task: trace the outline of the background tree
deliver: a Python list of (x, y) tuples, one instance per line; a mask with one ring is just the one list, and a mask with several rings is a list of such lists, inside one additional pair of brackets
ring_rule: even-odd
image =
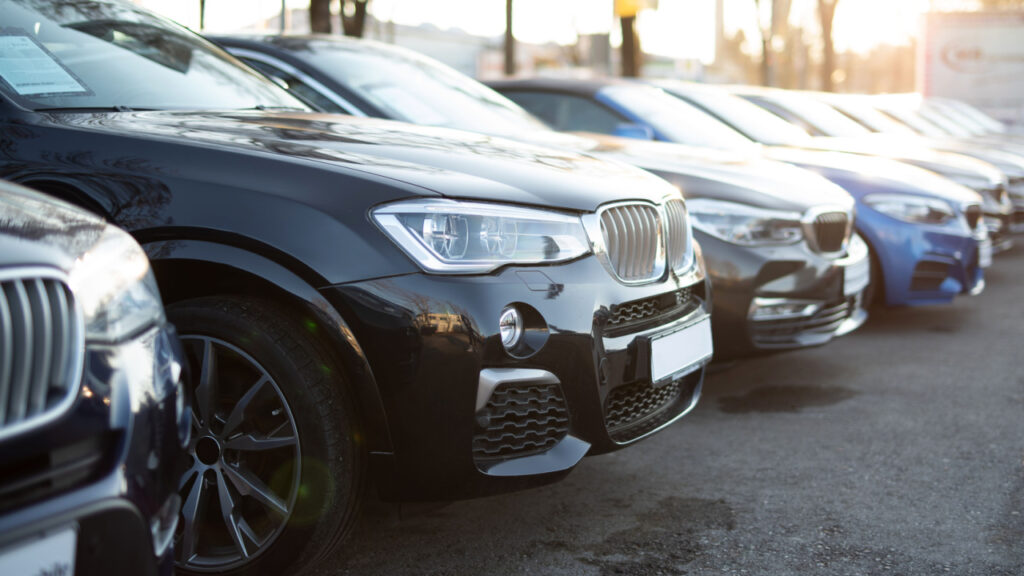
[(823, 45), (822, 76), (822, 90), (829, 92), (833, 92), (835, 87), (834, 78), (836, 56), (832, 33), (836, 7), (840, 0), (818, 0), (818, 11), (820, 20)]
[[(775, 41), (776, 37), (785, 39), (788, 27), (788, 21), (792, 0), (754, 0), (761, 37), (762, 58), (761, 63), (761, 85), (771, 86), (776, 84)], [(767, 20), (761, 16), (764, 9), (769, 15)]]
[[(342, 28), (343, 33), (348, 36), (362, 37), (364, 33), (368, 6), (370, 0), (339, 0)], [(315, 33), (332, 33), (331, 12), (332, 0), (310, 0), (310, 6), (309, 10), (311, 31)]]

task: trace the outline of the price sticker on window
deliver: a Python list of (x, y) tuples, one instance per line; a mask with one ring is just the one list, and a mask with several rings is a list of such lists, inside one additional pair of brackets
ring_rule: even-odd
[(30, 36), (20, 35), (0, 35), (0, 78), (19, 95), (24, 96), (64, 95), (87, 94), (92, 93), (48, 51)]

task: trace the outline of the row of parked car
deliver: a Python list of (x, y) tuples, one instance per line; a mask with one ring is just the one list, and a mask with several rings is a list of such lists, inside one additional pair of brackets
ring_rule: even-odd
[(697, 404), (709, 360), (825, 343), (864, 324), (870, 305), (937, 304), (984, 289), (984, 269), (1024, 221), (1024, 145), (982, 113), (956, 102), (808, 94), (748, 88), (616, 81), (508, 80), (485, 86), (421, 55), (387, 45), (336, 37), (220, 37), (207, 40), (122, 0), (0, 0), (0, 179), (0, 272), (0, 574), (294, 573), (329, 556), (345, 538), (367, 485), (391, 500), (450, 500), (524, 489), (562, 479), (585, 457), (629, 446), (678, 420)]

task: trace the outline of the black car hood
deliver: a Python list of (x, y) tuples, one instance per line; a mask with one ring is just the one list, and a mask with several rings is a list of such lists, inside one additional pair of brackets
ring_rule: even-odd
[(744, 153), (701, 148), (662, 142), (651, 142), (587, 134), (597, 144), (592, 150), (595, 155), (630, 163), (656, 174), (680, 187), (687, 198), (707, 198), (741, 203), (771, 209), (804, 212), (810, 208), (826, 206), (852, 209), (854, 201), (846, 191), (816, 173), (761, 157), (761, 147), (755, 146)]
[(69, 272), (75, 259), (97, 243), (106, 226), (103, 220), (71, 206), (27, 189), (0, 181), (0, 275), (10, 267), (45, 266)]
[(579, 211), (592, 211), (604, 203), (633, 199), (657, 202), (675, 190), (661, 179), (626, 164), (462, 131), (418, 126), (384, 120), (309, 113), (254, 111), (217, 112), (134, 112), (83, 114), (51, 113), (51, 121), (64, 127), (142, 138), (169, 140), (184, 146), (213, 147), (250, 154), (271, 153), (265, 165), (268, 171), (274, 170), (274, 160), (326, 163), (345, 170), (367, 173), (403, 183), (412, 194), (536, 205)]

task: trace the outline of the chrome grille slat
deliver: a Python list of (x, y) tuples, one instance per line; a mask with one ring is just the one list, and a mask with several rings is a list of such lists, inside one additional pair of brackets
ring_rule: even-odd
[(627, 283), (644, 282), (659, 279), (665, 268), (665, 245), (668, 235), (664, 228), (668, 221), (657, 207), (648, 204), (637, 203), (616, 205), (600, 211), (601, 232), (605, 241), (606, 263), (620, 280)]
[(6, 408), (8, 422), (23, 420), (27, 409), (28, 392), (31, 376), (32, 357), (34, 340), (32, 326), (31, 309), (23, 282), (19, 280), (11, 283), (8, 290), (8, 298), (12, 303), (12, 317), (15, 334), (14, 339), (15, 355), (13, 361), (14, 376), (12, 382), (10, 394)]
[(666, 243), (668, 247), (667, 256), (670, 267), (677, 269), (685, 263), (688, 248), (687, 243), (685, 206), (678, 200), (670, 200), (666, 205), (666, 215), (667, 219), (666, 226), (667, 239)]
[(0, 281), (0, 436), (22, 430), (56, 413), (59, 408), (69, 406), (77, 386), (83, 348), (81, 320), (70, 291), (62, 280), (45, 269), (4, 271)]
[(71, 383), (68, 379), (60, 377), (67, 373), (71, 352), (70, 346), (73, 335), (71, 327), (72, 314), (67, 295), (60, 284), (53, 282), (48, 285), (48, 293), (51, 308), (54, 312), (54, 330), (53, 341), (55, 350), (53, 355), (51, 373), (54, 387), (63, 393)]
[(34, 321), (34, 350), (32, 372), (35, 385), (30, 388), (27, 400), (26, 416), (31, 417), (43, 411), (51, 380), (50, 370), (52, 362), (53, 340), (53, 332), (51, 311), (43, 282), (40, 278), (30, 281), (27, 288)]
[(7, 420), (6, 408), (13, 376), (14, 341), (13, 328), (13, 320), (8, 303), (5, 288), (0, 283), (0, 428)]

